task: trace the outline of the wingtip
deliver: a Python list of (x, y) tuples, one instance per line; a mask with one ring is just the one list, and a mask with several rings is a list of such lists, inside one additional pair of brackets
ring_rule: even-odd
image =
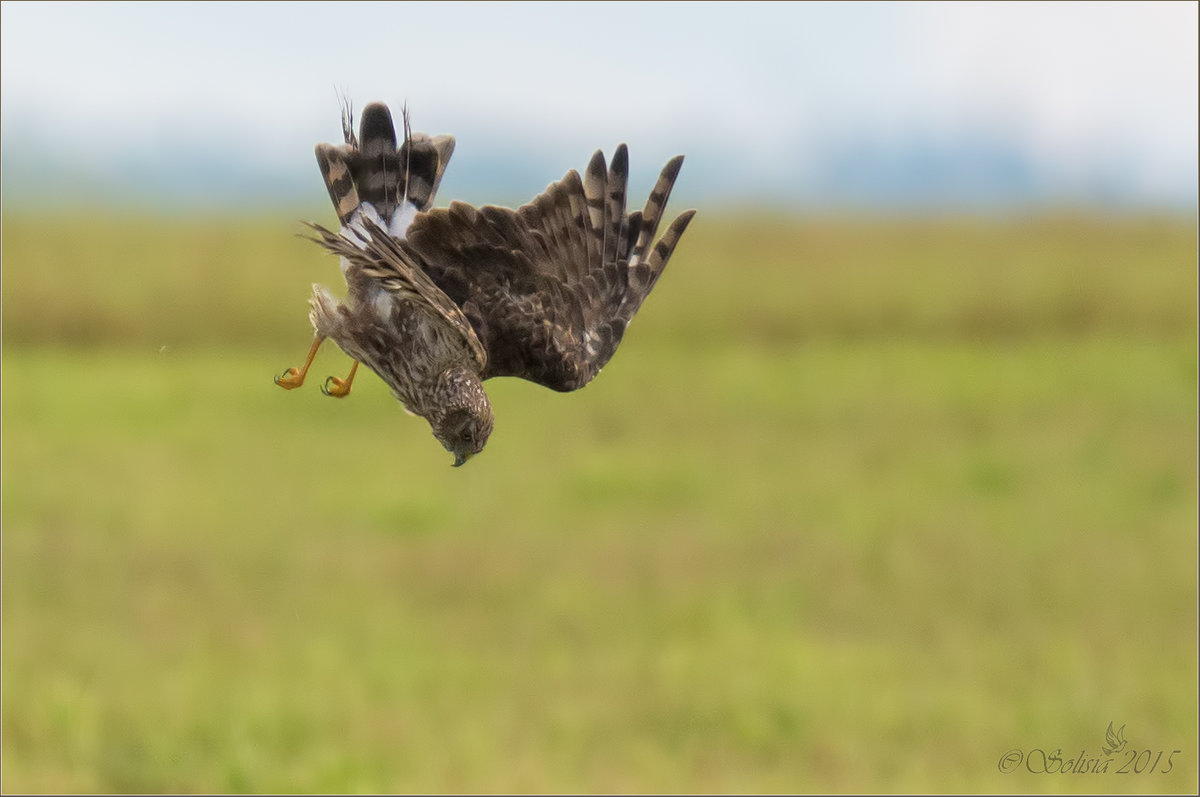
[(590, 160), (586, 172), (588, 176), (602, 176), (607, 170), (607, 166), (603, 150), (597, 149)]
[(689, 209), (680, 214), (670, 226), (669, 231), (675, 242), (677, 244), (689, 226), (697, 211), (694, 209)]
[(678, 175), (684, 161), (684, 155), (680, 154), (670, 159), (664, 167), (663, 172), (664, 175), (669, 175), (672, 180)]
[(573, 191), (577, 189), (582, 191), (583, 182), (579, 172), (575, 169), (570, 169), (563, 177), (562, 182), (566, 183), (569, 189)]
[(667, 232), (660, 242), (660, 246), (664, 241), (667, 246), (666, 257), (663, 258), (664, 262), (685, 232), (696, 213), (696, 209), (690, 209), (683, 212), (676, 217), (669, 227)]
[(622, 174), (627, 175), (628, 171), (628, 149), (626, 143), (621, 143), (615, 149), (610, 166), (610, 172), (614, 174)]

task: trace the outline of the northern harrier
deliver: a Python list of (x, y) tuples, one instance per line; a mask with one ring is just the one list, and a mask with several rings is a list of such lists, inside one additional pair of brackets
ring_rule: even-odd
[(392, 115), (385, 105), (373, 102), (364, 109), (357, 138), (350, 109), (343, 111), (344, 145), (317, 144), (316, 157), (341, 225), (339, 234), (312, 223), (317, 242), (338, 255), (349, 292), (340, 303), (323, 286), (313, 285), (310, 318), (316, 334), (304, 365), (276, 376), (275, 383), (289, 390), (301, 386), (321, 342), (331, 338), (354, 362), (346, 380), (328, 377), (322, 389), (328, 396), (347, 396), (360, 361), (380, 376), (408, 411), (425, 418), (458, 467), (483, 448), (493, 428), (493, 414), (482, 381), (497, 376), (517, 376), (562, 392), (584, 387), (613, 356), (631, 319), (654, 286), (695, 211), (680, 214), (656, 244), (654, 238), (683, 156), (668, 161), (643, 210), (626, 214), (627, 148), (621, 143), (608, 166), (602, 152), (595, 152), (582, 179), (574, 169), (518, 210), (453, 202), (445, 209), (430, 209), (456, 141), (451, 137), (411, 133), (404, 113), (404, 139), (398, 149)]

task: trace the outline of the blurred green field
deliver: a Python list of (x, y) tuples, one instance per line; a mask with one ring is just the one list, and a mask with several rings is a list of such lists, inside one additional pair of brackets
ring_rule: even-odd
[[(6, 792), (836, 791), (1193, 792), (1197, 791), (1197, 232), (1194, 219), (1059, 216), (937, 220), (722, 217), (702, 210), (612, 363), (585, 391), (564, 395), (508, 379), (488, 383), (498, 422), (486, 452), (457, 470), (421, 420), (406, 416), (375, 377), (364, 374), (344, 402), (321, 396), (319, 382), (348, 364), (331, 345), (319, 354), (309, 386), (287, 394), (270, 377), (303, 357), (310, 338), (305, 301), (314, 280), (342, 289), (336, 267), (285, 218), (177, 220), (132, 216), (80, 220), (3, 214), (2, 789)], [(1117, 774), (1126, 752), (1104, 774), (999, 772), (1008, 750), (1100, 756), (1109, 721), (1124, 727), (1130, 751), (1176, 751), (1171, 773)]]

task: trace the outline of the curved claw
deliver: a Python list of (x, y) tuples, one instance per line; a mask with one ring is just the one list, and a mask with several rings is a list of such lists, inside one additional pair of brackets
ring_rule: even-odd
[(355, 360), (347, 377), (345, 380), (332, 376), (328, 377), (325, 381), (322, 387), (322, 391), (325, 395), (337, 398), (343, 398), (348, 395), (352, 387), (353, 381), (358, 369), (359, 361)]
[(286, 369), (284, 372), (274, 377), (275, 384), (285, 389), (294, 389), (302, 385), (303, 381), (297, 368), (292, 367)]
[(321, 391), (324, 395), (336, 398), (344, 398), (350, 393), (350, 385), (348, 382), (333, 376), (329, 376), (322, 385)]

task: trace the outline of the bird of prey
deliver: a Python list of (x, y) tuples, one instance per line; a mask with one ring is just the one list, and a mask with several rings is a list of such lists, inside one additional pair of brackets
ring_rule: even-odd
[(495, 376), (518, 376), (558, 391), (573, 391), (589, 383), (614, 354), (629, 323), (658, 280), (695, 211), (685, 211), (654, 241), (662, 215), (684, 157), (678, 156), (667, 162), (643, 210), (626, 213), (627, 148), (619, 144), (609, 165), (600, 150), (594, 154), (582, 178), (574, 169), (518, 210), (453, 202), (446, 208), (431, 208), (441, 179), (455, 146), (454, 137), (411, 132), (405, 108), (400, 146), (388, 106), (374, 102), (364, 108), (357, 137), (351, 108), (342, 108), (343, 145), (317, 144), (316, 158), (340, 223), (339, 233), (310, 222), (315, 241), (339, 257), (348, 295), (340, 303), (322, 286), (314, 284), (309, 317), (316, 334), (304, 365), (278, 374), (275, 383), (289, 390), (301, 386), (322, 341), (332, 339), (354, 362), (346, 379), (328, 377), (322, 389), (328, 396), (347, 396), (360, 362), (376, 373), (409, 412), (427, 419), (436, 438), (460, 466), (483, 449), (493, 428), (493, 412), (482, 383)]

